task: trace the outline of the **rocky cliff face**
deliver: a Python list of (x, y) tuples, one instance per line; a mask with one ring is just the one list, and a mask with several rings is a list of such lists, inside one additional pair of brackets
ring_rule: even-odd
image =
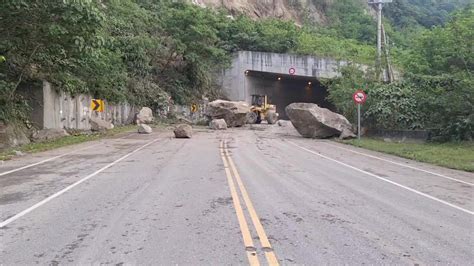
[[(219, 8), (224, 8), (230, 11), (232, 15), (242, 14), (242, 13), (256, 19), (260, 18), (273, 17), (283, 19), (292, 20), (301, 25), (306, 20), (307, 20), (321, 24), (327, 23), (327, 18), (325, 14), (330, 7), (336, 0), (191, 0), (191, 2), (202, 7)], [(368, 1), (354, 0), (355, 1), (367, 2)]]
[[(230, 11), (234, 15), (240, 14), (242, 13), (256, 19), (260, 18), (273, 17), (283, 19), (292, 20), (299, 24), (301, 24), (305, 19), (309, 19), (318, 23), (325, 23), (324, 8), (328, 3), (335, 0), (318, 0), (314, 1), (308, 0), (192, 0), (193, 3), (203, 7), (220, 8), (224, 8)], [(320, 5), (316, 4), (320, 1)]]

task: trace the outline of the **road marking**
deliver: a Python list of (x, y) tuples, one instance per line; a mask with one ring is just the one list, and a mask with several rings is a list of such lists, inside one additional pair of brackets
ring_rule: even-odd
[(94, 146), (96, 145), (90, 145), (80, 149), (72, 151), (56, 156), (40, 161), (35, 163), (18, 168), (4, 172), (0, 173), (0, 176), (2, 176), (19, 171), (29, 168), (57, 159), (71, 154)]
[(91, 174), (72, 184), (58, 192), (52, 195), (30, 207), (15, 215), (0, 223), (0, 228), (2, 228), (32, 211), (40, 207), (55, 198), (58, 197), (76, 186), (93, 177), (105, 170), (111, 167), (130, 156), (148, 146), (158, 141), (160, 139), (156, 139), (151, 141), (136, 149), (114, 161), (110, 163)]
[(447, 176), (433, 172), (412, 166), (399, 163), (386, 159), (371, 155), (351, 150), (351, 149), (340, 147), (337, 145), (331, 144), (333, 143), (321, 142), (323, 143), (334, 147), (352, 152), (357, 154), (376, 159), (394, 164), (400, 166), (420, 171), (434, 175), (444, 178), (459, 182), (467, 185), (474, 186), (474, 183), (472, 183), (458, 179)]
[(272, 247), (270, 243), (263, 227), (258, 216), (251, 200), (244, 185), (233, 161), (228, 151), (227, 147), (227, 143), (228, 142), (224, 141), (224, 151), (229, 163), (231, 169), (236, 180), (250, 216), (259, 238), (260, 242), (265, 253), (265, 256), (269, 265), (279, 265), (278, 261)]
[(406, 186), (400, 184), (390, 180), (371, 173), (355, 167), (334, 159), (318, 153), (303, 147), (291, 141), (287, 142), (295, 146), (308, 152), (326, 159), (347, 167), (360, 172), (371, 176), (394, 185), (412, 192), (425, 197), (446, 205), (474, 216), (474, 212), (463, 208), (440, 199), (427, 194), (416, 190)]
[(245, 218), (244, 214), (236, 188), (235, 184), (232, 177), (226, 157), (224, 153), (223, 140), (220, 144), (220, 149), (221, 157), (223, 161), (224, 167), (232, 198), (237, 217), (241, 231), (245, 248), (246, 248), (246, 252), (250, 265), (256, 265), (256, 266), (260, 265), (257, 255), (256, 251), (247, 222)]
[[(62, 154), (43, 160), (38, 162), (21, 167), (4, 172), (0, 173), (0, 176), (2, 176), (16, 172), (26, 169), (49, 162), (68, 155), (96, 146), (97, 145), (91, 145), (75, 150)], [(125, 138), (130, 136), (134, 134), (132, 133), (116, 139), (125, 139)]]

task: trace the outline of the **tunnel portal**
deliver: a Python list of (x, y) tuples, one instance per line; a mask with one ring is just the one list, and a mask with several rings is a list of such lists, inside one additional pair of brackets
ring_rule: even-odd
[(298, 102), (315, 103), (322, 107), (334, 110), (334, 107), (327, 99), (328, 94), (327, 89), (319, 80), (314, 77), (291, 75), (287, 75), (275, 73), (247, 70), (243, 74), (247, 78), (243, 85), (248, 87), (244, 89), (249, 93), (248, 97), (251, 97), (252, 94), (267, 95), (269, 103), (275, 105), (280, 116), (280, 119), (288, 119), (285, 111), (285, 107), (292, 103)]

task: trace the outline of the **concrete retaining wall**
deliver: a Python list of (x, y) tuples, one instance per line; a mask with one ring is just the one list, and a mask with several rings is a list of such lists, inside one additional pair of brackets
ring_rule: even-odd
[(431, 139), (432, 135), (431, 131), (425, 130), (391, 130), (373, 129), (369, 129), (366, 133), (367, 136), (372, 137), (383, 138), (390, 139), (396, 141), (406, 141), (404, 140), (413, 141), (426, 141)]
[(118, 104), (109, 104), (105, 101), (105, 108), (104, 112), (95, 112), (90, 109), (90, 105), (92, 97), (85, 94), (71, 95), (62, 91), (55, 90), (49, 82), (43, 80), (42, 93), (33, 93), (38, 96), (33, 102), (32, 107), (33, 109), (31, 118), (33, 123), (39, 128), (59, 128), (85, 130), (90, 130), (90, 126), (89, 119), (92, 115), (100, 117), (105, 120), (112, 122), (115, 125), (123, 125), (132, 123), (134, 116), (138, 109), (126, 103)]

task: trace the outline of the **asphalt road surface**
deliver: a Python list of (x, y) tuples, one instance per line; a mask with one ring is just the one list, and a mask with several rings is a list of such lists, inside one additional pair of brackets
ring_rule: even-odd
[(216, 132), (198, 128), (192, 139), (173, 139), (170, 131), (162, 130), (149, 135), (129, 134), (21, 157), (0, 164), (0, 265), (49, 264), (145, 264), (178, 265), (357, 264), (447, 264), (466, 265), (474, 263), (474, 215), (473, 192), (474, 174), (446, 169), (339, 144), (328, 140), (308, 140), (289, 134), (280, 134), (267, 125)]

